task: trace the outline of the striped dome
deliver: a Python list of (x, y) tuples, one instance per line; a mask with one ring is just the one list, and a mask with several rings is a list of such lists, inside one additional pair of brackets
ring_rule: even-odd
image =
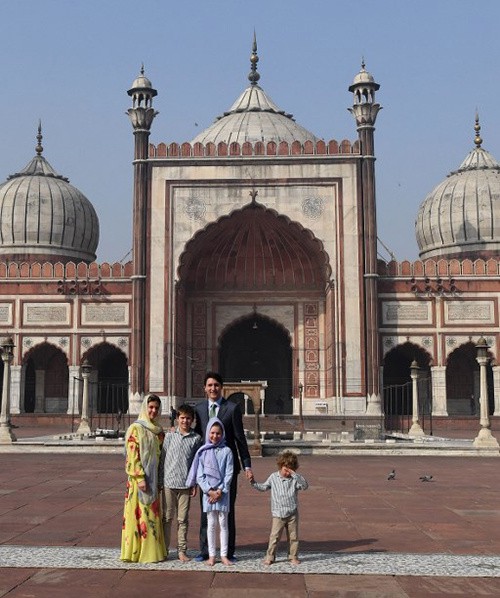
[(99, 222), (95, 211), (89, 200), (64, 177), (58, 174), (42, 155), (41, 136), (39, 128), (37, 154), (22, 171), (8, 177), (7, 181), (0, 186), (0, 259), (35, 261), (81, 261), (90, 262), (95, 259), (99, 236)]

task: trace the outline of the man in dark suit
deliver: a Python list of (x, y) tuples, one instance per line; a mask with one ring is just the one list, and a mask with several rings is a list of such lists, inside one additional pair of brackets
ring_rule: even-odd
[[(204, 381), (204, 385), (207, 401), (202, 401), (195, 407), (196, 417), (195, 431), (205, 440), (206, 429), (209, 419), (216, 416), (223, 423), (225, 430), (226, 442), (233, 454), (234, 464), (234, 473), (230, 488), (230, 510), (228, 518), (229, 537), (228, 542), (228, 558), (234, 561), (235, 539), (236, 535), (235, 524), (235, 504), (237, 492), (238, 474), (243, 467), (247, 479), (252, 479), (251, 460), (243, 427), (242, 414), (239, 405), (225, 399), (222, 395), (223, 379), (217, 372), (207, 372)], [(207, 516), (202, 510), (200, 528), (200, 554), (194, 560), (202, 561), (208, 559), (207, 528)]]

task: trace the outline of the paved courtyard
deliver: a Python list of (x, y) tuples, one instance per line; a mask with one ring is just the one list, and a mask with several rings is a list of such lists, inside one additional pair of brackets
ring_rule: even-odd
[[(301, 496), (301, 566), (291, 567), (282, 548), (277, 563), (270, 568), (262, 565), (269, 529), (269, 495), (255, 492), (240, 475), (238, 503), (238, 563), (230, 568), (218, 565), (213, 569), (198, 563), (181, 564), (175, 559), (152, 565), (124, 564), (118, 558), (124, 487), (123, 456), (115, 454), (74, 454), (0, 453), (0, 596), (51, 598), (72, 596), (127, 597), (153, 593), (160, 596), (218, 596), (235, 592), (254, 597), (397, 596), (500, 596), (500, 459), (492, 457), (301, 456), (301, 471), (311, 485)], [(261, 482), (276, 467), (272, 457), (254, 459), (254, 473)], [(199, 507), (197, 500), (193, 505), (189, 535), (191, 554), (196, 554)], [(387, 473), (395, 468), (396, 480), (387, 481)], [(419, 477), (426, 474), (434, 476), (430, 482), (421, 482)]]

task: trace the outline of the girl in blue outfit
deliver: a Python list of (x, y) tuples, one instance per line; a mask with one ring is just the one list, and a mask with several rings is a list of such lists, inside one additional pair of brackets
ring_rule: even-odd
[(207, 519), (208, 523), (207, 534), (209, 557), (207, 564), (211, 566), (215, 565), (216, 549), (216, 528), (218, 520), (220, 531), (220, 550), (221, 562), (225, 565), (229, 566), (233, 564), (227, 557), (228, 549), (228, 516), (230, 501), (230, 485), (233, 475), (233, 457), (231, 449), (226, 446), (224, 425), (218, 418), (211, 418), (207, 425), (205, 443), (197, 452), (186, 481), (188, 487), (198, 484), (203, 494), (203, 511), (207, 513)]

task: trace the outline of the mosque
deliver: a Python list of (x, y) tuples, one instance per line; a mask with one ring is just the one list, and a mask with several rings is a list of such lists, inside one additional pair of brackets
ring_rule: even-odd
[(416, 237), (421, 255), (419, 261), (385, 262), (377, 256), (375, 125), (380, 106), (375, 100), (379, 85), (363, 64), (349, 88), (356, 140), (323, 140), (297, 123), (291, 114), (278, 107), (259, 84), (257, 44), (253, 42), (248, 85), (232, 105), (189, 143), (150, 143), (156, 113), (153, 103), (157, 92), (142, 69), (128, 93), (132, 106), (128, 109), (133, 135), (133, 257), (130, 263), (95, 263), (100, 223), (91, 202), (51, 166), (45, 156), (39, 127), (34, 159), (0, 185), (0, 321), (3, 337), (11, 337), (14, 345), (10, 376), (10, 413), (78, 414), (81, 407), (81, 365), (91, 368), (94, 408), (99, 412), (136, 411), (145, 392), (159, 393), (166, 406), (203, 397), (203, 373), (215, 368), (229, 381), (266, 380), (264, 412), (359, 420), (405, 415), (411, 410), (412, 376), (417, 371), (420, 409), (443, 427), (477, 419), (480, 382), (477, 346), (487, 349), (486, 375), (489, 416), (500, 416), (500, 371), (497, 361), (500, 284), (500, 164), (483, 147), (477, 118), (473, 146), (461, 164), (424, 198), (416, 218)]

